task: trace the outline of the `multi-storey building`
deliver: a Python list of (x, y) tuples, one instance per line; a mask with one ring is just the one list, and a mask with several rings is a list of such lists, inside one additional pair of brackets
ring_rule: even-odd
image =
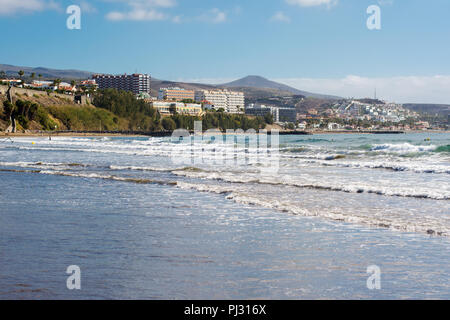
[(172, 110), (177, 112), (177, 113), (195, 116), (198, 116), (202, 114), (202, 108), (200, 104), (186, 103), (179, 102), (159, 101), (151, 101), (152, 106), (160, 112), (160, 114), (167, 115), (171, 114)]
[(146, 74), (138, 74), (126, 75), (128, 74), (120, 75), (105, 75), (94, 75), (93, 78), (100, 89), (114, 88), (120, 90), (130, 91), (137, 95), (143, 93), (150, 93), (150, 76)]
[(255, 104), (249, 104), (245, 109), (245, 114), (247, 115), (260, 116), (265, 117), (268, 113), (272, 114), (274, 123), (275, 122), (279, 122), (279, 108), (274, 107), (270, 106)]
[(171, 87), (173, 88), (160, 88), (158, 96), (158, 100), (174, 101), (193, 100), (195, 99), (195, 91), (193, 90), (189, 90), (176, 87)]
[(195, 92), (195, 100), (198, 102), (202, 102), (208, 105), (212, 108), (217, 110), (222, 109), (228, 113), (244, 113), (245, 99), (243, 92), (235, 92), (227, 90), (200, 90)]
[(240, 92), (226, 91), (228, 112), (231, 113), (244, 113), (245, 109), (245, 100), (244, 93)]
[(296, 122), (297, 118), (297, 112), (296, 108), (278, 108), (279, 116), (279, 121), (282, 122)]

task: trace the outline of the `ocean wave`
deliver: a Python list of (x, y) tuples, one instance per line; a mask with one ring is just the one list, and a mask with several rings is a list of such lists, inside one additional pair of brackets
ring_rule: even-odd
[[(368, 185), (363, 182), (359, 183), (342, 183), (330, 181), (318, 182), (312, 181), (300, 182), (293, 180), (291, 176), (276, 176), (242, 175), (226, 174), (222, 172), (197, 172), (173, 171), (174, 174), (185, 177), (221, 181), (226, 182), (243, 184), (250, 183), (269, 185), (289, 186), (293, 187), (333, 191), (349, 193), (367, 193), (388, 196), (416, 198), (423, 199), (446, 200), (450, 200), (450, 192), (441, 189), (437, 190), (433, 190), (415, 187), (400, 187), (378, 186)], [(295, 179), (308, 180), (303, 177), (295, 177)]]
[(434, 152), (441, 153), (450, 153), (450, 145), (442, 145), (444, 146), (440, 146), (435, 149)]
[(364, 215), (359, 212), (348, 212), (324, 210), (315, 210), (309, 209), (294, 203), (281, 202), (276, 199), (271, 199), (264, 195), (259, 195), (249, 190), (249, 192), (238, 191), (234, 188), (229, 186), (212, 185), (199, 183), (191, 183), (178, 181), (176, 185), (178, 188), (195, 190), (200, 192), (204, 192), (222, 194), (228, 199), (242, 204), (251, 205), (269, 208), (282, 212), (309, 217), (319, 217), (342, 222), (385, 228), (398, 231), (407, 232), (415, 232), (433, 235), (446, 236), (450, 236), (450, 228), (435, 219), (431, 220), (418, 219), (412, 221), (406, 217), (394, 219), (388, 216), (374, 215)]
[(425, 163), (423, 162), (409, 162), (397, 160), (398, 159), (380, 160), (365, 161), (362, 159), (344, 161), (337, 161), (335, 160), (345, 159), (345, 157), (330, 156), (329, 158), (324, 160), (320, 159), (305, 159), (303, 162), (307, 164), (324, 166), (329, 167), (336, 167), (361, 169), (380, 169), (389, 170), (397, 172), (412, 172), (422, 174), (450, 174), (450, 169), (449, 165), (438, 161), (435, 158), (436, 163), (430, 163), (431, 159)]
[(112, 175), (107, 175), (95, 173), (85, 173), (79, 172), (75, 173), (63, 171), (42, 170), (36, 172), (43, 174), (63, 176), (83, 178), (99, 179), (116, 181), (125, 182), (130, 182), (140, 184), (148, 184), (171, 185), (176, 185), (176, 182), (148, 179), (136, 178), (128, 177), (124, 177)]
[(83, 167), (87, 167), (90, 165), (78, 163), (65, 163), (43, 162), (27, 162), (19, 161), (17, 162), (0, 162), (0, 166), (9, 167), (13, 167), (34, 168), (66, 168)]
[(433, 145), (415, 145), (408, 143), (403, 143), (401, 144), (382, 144), (371, 146), (373, 147), (369, 150), (375, 152), (398, 153), (404, 154), (413, 153), (430, 152), (436, 150), (437, 146)]

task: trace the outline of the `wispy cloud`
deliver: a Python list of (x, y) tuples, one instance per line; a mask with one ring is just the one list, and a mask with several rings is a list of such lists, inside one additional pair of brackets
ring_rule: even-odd
[(275, 22), (281, 22), (290, 23), (291, 21), (291, 19), (282, 12), (280, 11), (276, 13), (270, 18), (270, 21)]
[(52, 9), (54, 10), (60, 9), (60, 5), (58, 3), (51, 0), (47, 1), (48, 0), (0, 0), (0, 15), (7, 16), (5, 15), (24, 14)]
[(127, 4), (127, 9), (123, 11), (110, 11), (106, 16), (107, 20), (116, 21), (130, 20), (133, 21), (157, 21), (166, 20), (170, 17), (157, 9), (160, 8), (168, 8), (176, 6), (176, 0), (121, 0), (111, 1), (109, 2), (121, 2)]
[(226, 22), (227, 20), (227, 13), (217, 8), (214, 8), (199, 16), (198, 19), (200, 21), (217, 24)]
[(81, 1), (79, 4), (80, 7), (83, 13), (95, 13), (97, 12), (97, 8), (93, 6), (90, 2), (86, 1)]
[(297, 5), (303, 7), (311, 7), (325, 5), (328, 7), (330, 7), (337, 4), (338, 2), (338, 0), (286, 0), (287, 3), (291, 5)]
[(155, 21), (159, 20), (159, 21), (168, 19), (166, 15), (156, 10), (152, 9), (148, 10), (142, 9), (136, 9), (126, 12), (119, 12), (117, 11), (109, 12), (106, 16), (107, 19), (113, 21), (121, 21), (125, 20), (140, 21)]
[(106, 15), (106, 19), (113, 21), (170, 21), (177, 24), (197, 21), (216, 24), (222, 23), (227, 21), (227, 13), (217, 8), (211, 9), (195, 17), (185, 17), (181, 15), (170, 14), (163, 10), (177, 6), (177, 2), (174, 0), (102, 0), (107, 2), (120, 3), (124, 4), (126, 7), (122, 10), (109, 11)]

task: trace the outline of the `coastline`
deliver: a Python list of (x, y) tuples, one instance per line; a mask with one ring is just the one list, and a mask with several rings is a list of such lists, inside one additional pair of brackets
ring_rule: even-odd
[[(78, 132), (69, 131), (65, 132), (30, 132), (12, 133), (0, 132), (0, 137), (49, 137), (47, 136), (56, 137), (60, 136), (67, 137), (141, 137), (145, 136), (156, 137), (170, 137), (172, 133), (166, 132), (106, 132), (108, 131), (102, 132)], [(387, 131), (318, 131), (280, 131), (280, 135), (313, 135), (336, 134), (403, 134), (434, 133), (450, 133), (450, 130), (430, 130), (424, 131), (412, 130), (410, 131), (395, 131), (391, 132)], [(222, 133), (225, 135), (228, 133)]]

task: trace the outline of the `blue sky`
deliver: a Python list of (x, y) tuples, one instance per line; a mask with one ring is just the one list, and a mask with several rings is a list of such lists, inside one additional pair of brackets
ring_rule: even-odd
[[(65, 1), (43, 0), (0, 0), (0, 26), (2, 34), (0, 53), (0, 63), (68, 69), (70, 68), (107, 73), (144, 72), (161, 79), (198, 81), (218, 83), (254, 74), (289, 84), (300, 89), (346, 96), (371, 96), (376, 86), (382, 98), (404, 102), (408, 101), (450, 103), (450, 0), (197, 0), (75, 0)], [(66, 9), (71, 3), (82, 7), (81, 30), (68, 30)], [(368, 6), (374, 4), (381, 8), (381, 30), (369, 30), (366, 25)]]

